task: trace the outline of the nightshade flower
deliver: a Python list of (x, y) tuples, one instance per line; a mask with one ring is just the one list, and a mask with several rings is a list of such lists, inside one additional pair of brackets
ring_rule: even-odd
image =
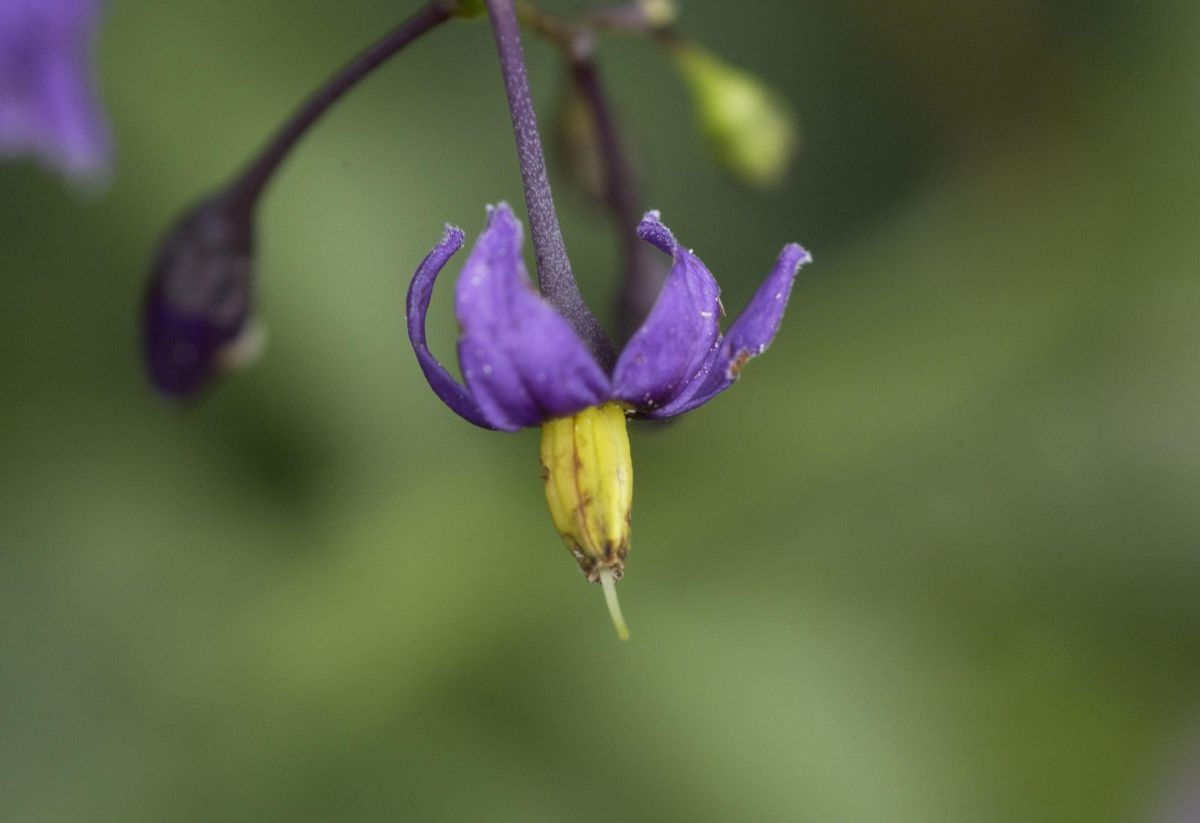
[(719, 287), (698, 256), (679, 244), (655, 211), (647, 213), (638, 227), (638, 236), (672, 257), (672, 268), (654, 307), (619, 355), (611, 374), (606, 373), (566, 320), (544, 300), (531, 282), (521, 255), (522, 229), (509, 206), (490, 207), (487, 224), (463, 267), (456, 286), (455, 307), (460, 329), (458, 353), (465, 386), (457, 381), (430, 352), (426, 344), (425, 318), (437, 274), (464, 243), (464, 232), (450, 225), (415, 273), (406, 299), (409, 337), (422, 370), (438, 398), (467, 421), (484, 428), (507, 431), (542, 425), (541, 455), (548, 502), (556, 527), (590, 581), (603, 583), (619, 633), (626, 635), (615, 604), (614, 581), (620, 578), (628, 549), (632, 475), (625, 418), (667, 419), (699, 407), (733, 384), (748, 360), (765, 351), (777, 331), (798, 269), (812, 258), (800, 245), (788, 244), (744, 311), (721, 335)]
[(100, 0), (0, 0), (0, 159), (28, 153), (37, 154), (46, 165), (72, 177), (96, 177), (107, 170), (110, 157), (109, 134), (97, 100), (90, 71), (90, 49), (100, 10)]

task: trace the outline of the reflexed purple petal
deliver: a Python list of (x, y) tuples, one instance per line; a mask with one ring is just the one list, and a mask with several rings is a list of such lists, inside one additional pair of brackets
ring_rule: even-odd
[(718, 340), (720, 306), (718, 285), (701, 261), (689, 250), (679, 245), (669, 230), (661, 223), (657, 212), (649, 212), (638, 227), (640, 237), (673, 256), (673, 267), (656, 302), (642, 325), (626, 344), (615, 366), (613, 395), (647, 412), (671, 404), (697, 377)]
[(642, 416), (652, 418), (667, 418), (683, 413), (702, 405), (733, 384), (748, 361), (764, 352), (772, 341), (780, 325), (796, 275), (801, 267), (811, 261), (811, 255), (797, 244), (790, 244), (782, 250), (771, 272), (704, 364), (698, 377), (669, 404), (660, 409), (647, 411)]
[(565, 319), (547, 304), (532, 285), (521, 256), (522, 228), (506, 203), (490, 210), (488, 223), (464, 267), (456, 288), (456, 312), (461, 330), (458, 350), (465, 381), (484, 415), (495, 428), (513, 430), (542, 423), (545, 419), (567, 415), (609, 399), (609, 379)]
[(0, 158), (34, 152), (48, 165), (71, 176), (94, 177), (106, 172), (110, 159), (110, 137), (96, 98), (90, 71), (90, 48), (100, 9), (100, 0), (0, 0)]
[(495, 428), (484, 416), (466, 388), (459, 384), (430, 352), (426, 342), (425, 319), (437, 275), (447, 262), (463, 245), (464, 235), (460, 229), (447, 225), (441, 240), (420, 264), (408, 291), (406, 309), (409, 338), (423, 373), (436, 395), (449, 407), (467, 421), (484, 428)]

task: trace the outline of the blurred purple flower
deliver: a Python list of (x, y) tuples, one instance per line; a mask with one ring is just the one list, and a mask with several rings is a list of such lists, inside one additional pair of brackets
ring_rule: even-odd
[(699, 258), (678, 243), (655, 211), (647, 213), (638, 227), (638, 236), (673, 258), (673, 267), (650, 314), (622, 351), (610, 376), (604, 371), (565, 319), (546, 303), (530, 281), (521, 256), (522, 227), (506, 204), (491, 208), (487, 224), (465, 264), (456, 286), (456, 313), (461, 329), (457, 352), (466, 386), (459, 384), (427, 349), (424, 320), (437, 274), (464, 243), (464, 233), (451, 225), (417, 270), (408, 293), (407, 310), (410, 340), (425, 376), (440, 399), (467, 421), (484, 428), (516, 431), (614, 400), (640, 418), (665, 419), (699, 407), (733, 384), (747, 361), (766, 350), (778, 329), (798, 269), (812, 258), (800, 245), (788, 244), (744, 311), (721, 336), (719, 286)]
[(0, 0), (0, 159), (33, 153), (46, 165), (73, 178), (101, 178), (110, 165), (111, 146), (108, 130), (98, 101), (91, 72), (91, 47), (100, 12), (100, 0)]

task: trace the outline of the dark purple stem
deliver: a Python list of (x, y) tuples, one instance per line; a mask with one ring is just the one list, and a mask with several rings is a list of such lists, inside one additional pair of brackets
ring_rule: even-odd
[(450, 18), (458, 5), (453, 0), (432, 0), (401, 24), (366, 49), (339, 70), (300, 107), (226, 190), (224, 196), (228, 206), (251, 210), (275, 171), (307, 131), (328, 109), (361, 80), (413, 41)]
[(541, 290), (546, 298), (571, 324), (605, 369), (610, 369), (616, 360), (611, 342), (585, 303), (572, 272), (555, 209), (525, 67), (514, 0), (485, 0), (495, 37), (514, 130)]
[(590, 109), (601, 149), (605, 178), (605, 198), (613, 217), (621, 248), (623, 274), (618, 306), (621, 339), (626, 340), (639, 327), (657, 299), (665, 277), (665, 268), (656, 265), (658, 258), (651, 246), (640, 241), (635, 231), (641, 217), (634, 171), (605, 93), (597, 64), (590, 48), (579, 48), (572, 51), (572, 79)]

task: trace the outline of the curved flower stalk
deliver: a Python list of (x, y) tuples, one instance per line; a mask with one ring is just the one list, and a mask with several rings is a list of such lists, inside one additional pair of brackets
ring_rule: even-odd
[(147, 374), (156, 389), (169, 398), (184, 400), (197, 396), (219, 375), (254, 361), (264, 342), (263, 326), (254, 321), (255, 283), (254, 220), (258, 203), (271, 180), (311, 127), (352, 88), (411, 43), (463, 11), (457, 0), (429, 0), (406, 20), (355, 56), (312, 93), (243, 169), (224, 188), (185, 211), (162, 238), (150, 274), (142, 312), (144, 357)]
[(100, 0), (0, 0), (0, 159), (33, 153), (47, 166), (72, 178), (103, 178), (112, 160), (109, 134), (94, 87), (91, 71), (91, 46), (101, 8)]
[[(470, 423), (488, 429), (511, 431), (542, 425), (542, 460), (549, 506), (559, 532), (590, 580), (604, 582), (607, 591), (622, 574), (628, 550), (632, 473), (624, 418), (666, 419), (699, 407), (735, 383), (747, 361), (765, 351), (777, 333), (797, 271), (812, 258), (799, 244), (786, 245), (769, 274), (742, 313), (722, 335), (718, 324), (722, 309), (717, 281), (694, 253), (677, 242), (656, 211), (647, 213), (637, 228), (641, 238), (672, 258), (672, 269), (650, 313), (619, 354), (611, 371), (604, 369), (569, 323), (536, 290), (522, 261), (522, 227), (506, 203), (489, 209), (487, 224), (466, 261), (456, 285), (455, 309), (460, 328), (458, 354), (464, 383), (459, 383), (427, 348), (425, 319), (437, 275), (464, 243), (464, 232), (450, 225), (416, 271), (407, 296), (409, 339), (431, 388), (446, 405)], [(620, 633), (624, 630), (618, 612), (613, 612)]]

